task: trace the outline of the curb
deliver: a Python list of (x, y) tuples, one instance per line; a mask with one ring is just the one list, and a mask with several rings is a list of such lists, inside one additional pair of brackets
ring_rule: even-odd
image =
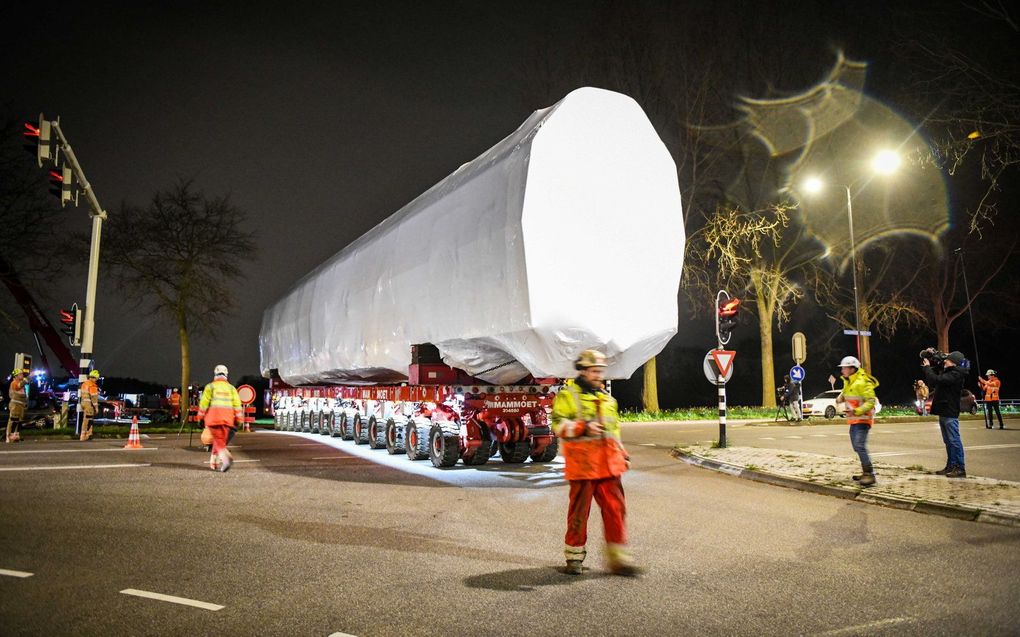
[(744, 467), (702, 457), (690, 452), (674, 449), (670, 454), (682, 462), (734, 476), (755, 481), (798, 490), (892, 508), (968, 521), (973, 521), (1004, 526), (1020, 527), (1020, 516), (982, 510), (976, 507), (956, 505), (940, 502), (913, 499), (867, 491), (863, 488), (855, 489), (818, 483)]

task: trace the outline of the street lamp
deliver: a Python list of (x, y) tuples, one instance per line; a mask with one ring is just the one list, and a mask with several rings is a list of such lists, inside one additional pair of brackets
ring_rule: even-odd
[[(853, 292), (855, 311), (854, 333), (856, 337), (857, 357), (861, 359), (861, 323), (859, 303), (857, 265), (856, 259), (855, 236), (853, 225), (852, 199), (850, 185), (843, 184), (846, 196), (846, 204), (849, 233), (851, 262), (853, 274)], [(900, 156), (894, 151), (886, 149), (877, 153), (872, 160), (871, 166), (874, 173), (882, 175), (889, 175), (897, 170), (901, 162)], [(803, 190), (809, 194), (821, 193), (826, 183), (817, 177), (811, 177), (804, 181)], [(867, 364), (870, 373), (870, 359)]]

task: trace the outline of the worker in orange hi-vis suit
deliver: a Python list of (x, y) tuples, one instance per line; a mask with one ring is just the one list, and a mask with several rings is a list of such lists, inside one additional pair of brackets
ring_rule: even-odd
[(993, 368), (986, 371), (987, 379), (979, 375), (978, 380), (979, 386), (985, 391), (984, 400), (985, 422), (986, 428), (993, 429), (994, 422), (993, 417), (993, 410), (998, 419), (999, 429), (1004, 429), (1004, 425), (1000, 409), (1000, 393), (1001, 382), (997, 376), (997, 372)]
[(83, 417), (80, 433), (80, 441), (88, 441), (93, 435), (92, 423), (99, 410), (99, 390), (97, 381), (100, 377), (100, 372), (94, 369), (90, 372), (87, 380), (82, 383), (79, 389), (79, 401), (82, 409)]
[(170, 417), (171, 421), (177, 421), (180, 416), (180, 410), (181, 396), (177, 388), (174, 388), (169, 398), (170, 408)]
[(622, 474), (629, 469), (630, 461), (621, 441), (617, 402), (603, 387), (606, 358), (601, 352), (586, 349), (574, 364), (580, 373), (576, 379), (567, 380), (554, 399), (551, 422), (555, 433), (561, 440), (565, 464), (564, 474), (570, 485), (565, 548), (566, 572), (575, 575), (583, 574), (582, 563), (586, 555), (587, 525), (592, 499), (596, 501), (602, 513), (608, 568), (614, 575), (635, 576), (641, 573), (627, 550), (626, 505), (621, 479)]
[(7, 425), (5, 443), (20, 442), (20, 428), (21, 422), (24, 418), (28, 400), (26, 389), (27, 382), (24, 369), (13, 369), (9, 390), (9, 419)]
[(243, 424), (243, 415), (240, 398), (236, 389), (227, 381), (228, 371), (226, 365), (217, 365), (214, 370), (214, 380), (205, 386), (199, 404), (198, 419), (203, 420), (213, 437), (211, 468), (215, 469), (215, 459), (220, 461), (219, 471), (224, 472), (229, 470), (233, 460), (226, 446), (231, 432), (235, 426)]

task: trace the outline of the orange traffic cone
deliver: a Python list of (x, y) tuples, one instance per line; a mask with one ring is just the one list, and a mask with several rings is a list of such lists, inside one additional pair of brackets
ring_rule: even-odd
[(128, 442), (124, 448), (127, 449), (139, 449), (143, 448), (140, 439), (137, 416), (134, 416), (132, 420), (132, 425), (130, 430)]

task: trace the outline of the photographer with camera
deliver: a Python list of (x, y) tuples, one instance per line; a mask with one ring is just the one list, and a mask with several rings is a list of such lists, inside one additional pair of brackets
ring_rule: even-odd
[(939, 416), (939, 425), (947, 453), (947, 465), (941, 470), (935, 472), (939, 475), (944, 475), (948, 478), (957, 478), (966, 477), (964, 452), (959, 427), (960, 401), (968, 367), (965, 356), (960, 351), (954, 351), (948, 354), (929, 348), (920, 353), (922, 368), (927, 384), (933, 391), (931, 413)]

